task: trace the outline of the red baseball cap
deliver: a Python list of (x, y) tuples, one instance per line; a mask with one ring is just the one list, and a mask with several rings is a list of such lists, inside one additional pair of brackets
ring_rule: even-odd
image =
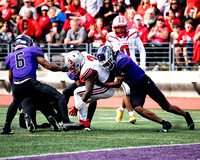
[(154, 2), (150, 5), (154, 6), (152, 5), (157, 6), (157, 2)]
[(164, 16), (160, 15), (159, 15), (157, 19), (158, 20), (164, 20)]

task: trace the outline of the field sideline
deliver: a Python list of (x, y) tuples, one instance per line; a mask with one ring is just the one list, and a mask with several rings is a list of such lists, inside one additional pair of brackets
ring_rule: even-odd
[[(179, 106), (182, 109), (196, 109), (196, 110), (200, 109), (200, 103), (199, 105), (200, 99), (198, 98), (177, 98), (169, 97), (167, 98), (171, 104)], [(113, 96), (113, 97), (106, 99), (102, 99), (98, 101), (98, 107), (115, 108), (119, 107), (120, 106), (122, 101), (122, 97)], [(12, 101), (12, 96), (10, 95), (0, 95), (0, 105), (8, 106)], [(144, 107), (144, 108), (155, 109), (160, 109), (160, 108), (157, 103), (156, 103), (151, 99), (148, 97), (147, 96), (146, 101)], [(71, 97), (69, 102), (69, 106), (73, 106), (75, 103), (74, 104), (74, 99), (75, 98)]]

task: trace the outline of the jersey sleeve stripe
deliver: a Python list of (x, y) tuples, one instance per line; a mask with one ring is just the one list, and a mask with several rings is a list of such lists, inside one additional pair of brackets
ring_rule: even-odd
[(93, 70), (90, 68), (86, 70), (83, 74), (83, 75), (80, 76), (81, 80), (85, 80), (92, 74)]
[(134, 32), (127, 37), (127, 40), (136, 33), (139, 31), (136, 31)]
[(113, 38), (119, 41), (120, 43), (120, 39), (117, 38), (119, 37), (115, 37), (113, 36), (107, 35), (108, 37)]

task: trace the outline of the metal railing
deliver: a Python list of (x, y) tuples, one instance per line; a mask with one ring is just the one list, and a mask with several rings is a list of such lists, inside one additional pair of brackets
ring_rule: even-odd
[[(165, 71), (172, 71), (181, 70), (177, 67), (176, 62), (175, 47), (178, 47), (176, 46), (172, 46), (172, 48), (170, 43), (163, 43), (163, 46), (156, 46), (149, 43), (148, 43), (146, 44), (145, 45), (146, 55), (146, 59), (147, 71), (152, 71), (150, 70), (156, 71), (160, 71), (158, 70)], [(40, 44), (36, 44), (41, 47), (41, 48), (44, 53), (45, 57), (48, 61), (53, 62), (59, 65), (62, 65), (63, 61), (63, 56), (68, 52), (74, 50), (85, 51), (89, 53), (94, 56), (96, 56), (96, 53), (98, 49), (98, 47), (94, 47), (92, 43), (83, 43), (79, 45), (68, 45), (62, 44), (58, 46), (59, 45), (51, 45), (42, 43)], [(13, 47), (12, 44), (0, 44), (0, 70), (4, 70), (5, 68), (5, 59), (7, 55), (13, 51)], [(198, 70), (198, 63), (194, 62), (191, 62), (192, 66), (188, 69), (193, 70)], [(184, 58), (183, 57), (181, 53), (181, 69), (183, 70), (185, 66)], [(137, 48), (135, 48), (136, 52), (136, 58), (139, 63), (140, 59), (139, 52), (137, 52)], [(193, 51), (193, 47), (191, 44), (188, 48), (188, 50)]]

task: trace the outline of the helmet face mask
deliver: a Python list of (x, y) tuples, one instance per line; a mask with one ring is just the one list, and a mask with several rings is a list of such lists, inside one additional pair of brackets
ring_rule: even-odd
[(100, 64), (104, 70), (110, 71), (114, 69), (115, 64), (115, 60), (113, 58), (113, 53), (112, 49), (108, 46), (103, 46), (99, 48), (97, 52), (97, 58)]
[(126, 34), (127, 30), (128, 23), (125, 17), (121, 15), (117, 16), (114, 18), (112, 26), (114, 30), (116, 35), (120, 37), (120, 36), (124, 36)]
[(68, 53), (67, 54), (64, 59), (64, 67), (65, 65), (68, 69), (69, 73), (73, 74), (74, 75), (78, 75), (80, 73), (82, 65), (84, 64), (84, 56), (78, 51), (72, 51)]
[(15, 40), (14, 45), (14, 50), (21, 49), (22, 48), (26, 48), (32, 46), (33, 46), (33, 42), (32, 38), (24, 34), (20, 34), (22, 35), (18, 35)]

